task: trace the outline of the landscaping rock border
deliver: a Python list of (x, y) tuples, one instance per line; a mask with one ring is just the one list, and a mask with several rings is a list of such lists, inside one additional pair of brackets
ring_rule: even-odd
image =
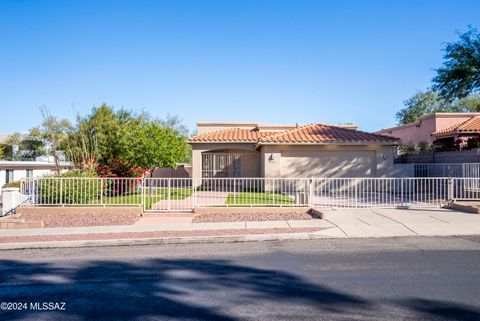
[(74, 227), (97, 226), (128, 225), (134, 224), (141, 216), (143, 210), (139, 207), (21, 207), (17, 209), (17, 213), (25, 222), (38, 221), (43, 221), (45, 227)]
[(301, 220), (311, 220), (317, 217), (311, 214), (310, 213), (310, 208), (306, 207), (202, 207), (194, 209), (195, 215), (193, 222), (194, 223), (229, 222), (252, 221)]

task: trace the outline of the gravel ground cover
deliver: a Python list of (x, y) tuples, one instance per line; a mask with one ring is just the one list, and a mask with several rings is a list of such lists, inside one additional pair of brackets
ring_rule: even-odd
[(106, 208), (102, 207), (82, 208), (53, 207), (51, 208), (36, 208), (25, 210), (22, 209), (21, 216), (26, 221), (42, 221), (45, 223), (45, 227), (74, 227), (97, 226), (126, 225), (131, 225), (140, 219), (140, 209), (136, 208)]
[(195, 210), (197, 211), (192, 223), (230, 222), (247, 221), (264, 221), (287, 220), (310, 220), (314, 219), (311, 215), (307, 213), (308, 209), (302, 208), (257, 208), (212, 208)]
[(166, 231), (144, 232), (101, 233), (74, 234), (64, 235), (50, 235), (28, 236), (16, 236), (0, 237), (0, 243), (44, 242), (55, 241), (67, 241), (90, 240), (126, 239), (153, 238), (193, 237), (210, 236), (226, 236), (247, 235), (270, 234), (310, 233), (326, 229), (316, 227), (314, 228), (279, 228), (257, 229), (236, 229), (214, 230), (192, 231)]

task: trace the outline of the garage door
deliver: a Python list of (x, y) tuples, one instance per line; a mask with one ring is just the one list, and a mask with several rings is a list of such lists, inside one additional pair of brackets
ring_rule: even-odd
[(281, 164), (281, 171), (282, 177), (367, 177), (371, 176), (375, 173), (376, 161), (376, 155), (375, 151), (282, 151)]

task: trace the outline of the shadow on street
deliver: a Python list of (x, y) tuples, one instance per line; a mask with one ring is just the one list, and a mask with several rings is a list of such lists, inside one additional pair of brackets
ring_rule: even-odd
[[(308, 282), (300, 277), (285, 272), (236, 265), (224, 260), (170, 260), (152, 259), (127, 263), (118, 261), (89, 261), (76, 264), (33, 263), (11, 260), (0, 261), (0, 301), (13, 302), (66, 302), (66, 311), (0, 311), (0, 320), (36, 319), (63, 319), (86, 320), (98, 319), (133, 320), (157, 319), (184, 320), (225, 320), (256, 319), (257, 313), (267, 319), (317, 319), (329, 319), (333, 316), (348, 319), (375, 318), (377, 302), (368, 302), (361, 298)], [(408, 310), (415, 315), (433, 319), (480, 320), (479, 310), (446, 302), (427, 301), (420, 299), (408, 299), (394, 304)]]

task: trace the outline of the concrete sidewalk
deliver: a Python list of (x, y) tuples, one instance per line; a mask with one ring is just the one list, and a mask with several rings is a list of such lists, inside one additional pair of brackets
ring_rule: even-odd
[(417, 209), (375, 209), (353, 210), (344, 209), (324, 211), (326, 215), (326, 221), (332, 224), (336, 227), (336, 232), (341, 231), (344, 237), (382, 237), (413, 236), (417, 235), (426, 236), (469, 235), (480, 234), (480, 215), (464, 213), (447, 209), (437, 208), (429, 209), (419, 208)]
[(0, 230), (0, 237), (13, 236), (52, 235), (58, 235), (104, 233), (119, 233), (142, 232), (171, 231), (203, 231), (226, 230), (272, 229), (273, 228), (281, 229), (285, 229), (306, 228), (310, 227), (315, 228), (334, 228), (334, 225), (324, 220), (311, 220), (303, 221), (274, 221), (252, 222), (234, 222), (212, 223), (169, 223), (154, 225), (140, 225), (136, 224), (132, 225), (112, 226), (79, 227), (61, 228), (49, 228), (27, 229), (22, 229)]
[[(110, 245), (119, 244), (124, 245), (140, 241), (155, 244), (163, 240), (176, 240), (183, 242), (195, 242), (199, 240), (203, 242), (223, 240), (244, 241), (283, 239), (351, 238), (418, 236), (480, 235), (480, 215), (470, 214), (441, 208), (437, 209), (358, 209), (324, 210), (326, 218), (321, 220), (242, 222), (208, 223), (185, 223), (141, 224), (118, 226), (107, 226), (63, 228), (0, 230), (0, 249), (13, 248), (18, 248), (18, 244), (12, 243), (1, 243), (1, 238), (15, 237), (18, 242), (22, 242), (22, 237), (26, 239), (37, 237), (49, 240), (55, 238), (55, 241), (43, 242), (46, 247), (55, 246), (62, 242), (74, 246), (81, 246), (86, 243), (68, 241), (68, 236), (86, 235), (84, 241), (88, 241), (89, 246), (96, 246), (92, 241), (98, 240), (99, 244), (106, 244)], [(138, 233), (137, 239), (124, 240), (127, 233)], [(31, 242), (31, 248), (40, 243)], [(29, 245), (23, 242), (24, 247)]]

